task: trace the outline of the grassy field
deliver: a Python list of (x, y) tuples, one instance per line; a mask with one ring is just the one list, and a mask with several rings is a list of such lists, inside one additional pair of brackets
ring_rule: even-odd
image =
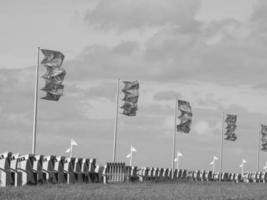
[(132, 200), (138, 199), (145, 200), (161, 200), (170, 199), (174, 200), (178, 199), (191, 200), (242, 200), (263, 200), (267, 199), (267, 185), (263, 184), (250, 184), (218, 183), (181, 183), (177, 184), (167, 183), (153, 183), (131, 184), (111, 184), (107, 185), (99, 184), (65, 185), (54, 185), (32, 186), (28, 186), (17, 188), (12, 187), (4, 188), (0, 188), (0, 200), (55, 200), (74, 200), (72, 199), (87, 200), (91, 199), (98, 200), (104, 200), (108, 199), (117, 200), (123, 199)]

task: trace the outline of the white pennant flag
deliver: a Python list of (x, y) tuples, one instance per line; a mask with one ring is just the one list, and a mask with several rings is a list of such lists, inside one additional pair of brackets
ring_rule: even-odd
[(177, 162), (178, 160), (178, 158), (176, 158), (175, 157), (174, 162)]
[(132, 145), (131, 148), (131, 152), (137, 152), (137, 151)]
[(184, 156), (183, 155), (181, 152), (177, 152), (177, 156), (180, 157)]
[(214, 156), (213, 155), (213, 160), (218, 160), (218, 157)]
[(246, 163), (248, 162), (244, 159), (242, 159), (242, 163)]
[(69, 147), (66, 151), (66, 153), (70, 153), (71, 149)]
[(209, 163), (211, 164), (209, 165), (214, 165), (214, 161), (213, 161)]
[(131, 156), (131, 154), (129, 154), (125, 157), (128, 158), (132, 157)]
[(77, 146), (78, 145), (76, 141), (73, 141), (75, 140), (71, 138), (71, 146)]

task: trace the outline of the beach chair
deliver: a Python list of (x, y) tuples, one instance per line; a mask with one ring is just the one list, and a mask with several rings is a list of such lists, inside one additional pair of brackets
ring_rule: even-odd
[(193, 179), (194, 171), (191, 170), (187, 172), (187, 176), (186, 180), (189, 181), (193, 181)]
[(80, 183), (84, 182), (83, 181), (83, 176), (81, 168), (82, 167), (82, 163), (83, 159), (81, 158), (75, 158), (74, 167), (75, 182)]
[(75, 162), (75, 158), (66, 158), (64, 161), (64, 173), (65, 179), (67, 184), (74, 184), (75, 182), (74, 166)]
[(146, 168), (144, 167), (140, 167), (142, 168), (137, 169), (137, 175), (139, 182), (143, 182), (144, 181), (145, 171)]
[(17, 187), (17, 186), (21, 186), (22, 184), (22, 173), (17, 170), (18, 161), (19, 155), (20, 157), (19, 153), (14, 153), (16, 154), (12, 154), (10, 160), (10, 164), (11, 178), (12, 180), (11, 185)]
[(0, 155), (0, 187), (4, 187), (9, 186), (12, 184), (12, 178), (11, 174), (10, 165), (12, 153), (10, 152), (6, 152), (1, 154)]
[(65, 178), (64, 171), (64, 165), (65, 157), (63, 156), (57, 156), (55, 159), (54, 166), (55, 176), (57, 181), (55, 181), (59, 184), (63, 184), (67, 182), (67, 179)]
[(19, 157), (17, 160), (17, 171), (20, 172), (21, 172), (22, 180), (22, 185), (31, 185), (36, 184), (33, 171), (33, 163), (35, 159), (34, 155), (32, 154), (29, 154), (20, 156)]
[(96, 171), (95, 173), (96, 165), (96, 159), (94, 158), (90, 158), (89, 165), (89, 178), (90, 182), (95, 182), (97, 178)]
[(33, 164), (33, 170), (32, 168), (33, 172), (36, 185), (37, 184), (43, 184), (45, 182), (45, 178), (44, 174), (42, 170), (43, 166), (43, 157), (45, 156), (41, 155), (34, 155)]
[(262, 183), (266, 183), (267, 179), (267, 173), (266, 172), (262, 172), (261, 175), (261, 179)]
[(53, 183), (53, 184), (57, 183), (56, 173), (55, 168), (56, 157), (52, 155), (48, 155), (50, 156), (44, 156), (43, 159), (43, 166), (42, 170), (45, 177), (45, 181), (48, 183)]
[(89, 159), (84, 159), (86, 158), (82, 159), (81, 171), (83, 179), (84, 184), (85, 183), (88, 183), (89, 181)]

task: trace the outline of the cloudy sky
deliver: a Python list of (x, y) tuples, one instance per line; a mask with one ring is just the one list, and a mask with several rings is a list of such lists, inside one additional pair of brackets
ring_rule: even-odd
[[(0, 152), (8, 151), (24, 153), (31, 153), (35, 70), (37, 59), (37, 47), (62, 51), (66, 57), (63, 66), (67, 71), (64, 95), (59, 102), (39, 101), (38, 114), (37, 153), (63, 155), (68, 147), (70, 138), (74, 138), (79, 145), (74, 148), (74, 156), (87, 157), (96, 157), (99, 163), (112, 160), (113, 131), (114, 125), (116, 84), (118, 78), (125, 80), (140, 80), (140, 90), (139, 109), (136, 117), (119, 116), (118, 131), (118, 160), (128, 162), (126, 157), (132, 144), (138, 151), (134, 156), (134, 163), (141, 166), (171, 167), (172, 138), (174, 125), (174, 106), (176, 97), (190, 101), (194, 113), (192, 129), (189, 135), (177, 134), (177, 149), (184, 154), (181, 163), (181, 168), (198, 169), (210, 169), (209, 163), (214, 155), (220, 156), (221, 133), (223, 112), (238, 114), (237, 142), (224, 142), (224, 170), (240, 171), (239, 165), (243, 157), (247, 160), (246, 170), (255, 170), (256, 164), (259, 130), (259, 123), (267, 124), (267, 55), (266, 0), (98, 0), (57, 0), (49, 2), (42, 0), (12, 0), (8, 1), (0, 0), (0, 23), (1, 27), (0, 48), (0, 125), (1, 129)], [(261, 152), (261, 168), (267, 160), (267, 153)], [(40, 88), (44, 86), (44, 81), (40, 80)], [(46, 70), (41, 66), (40, 75)], [(41, 90), (38, 95), (45, 96)]]

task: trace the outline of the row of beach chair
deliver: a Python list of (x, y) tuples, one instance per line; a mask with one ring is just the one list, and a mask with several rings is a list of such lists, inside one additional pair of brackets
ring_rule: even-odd
[(182, 169), (178, 170), (176, 169), (174, 170), (174, 174), (172, 174), (172, 169), (166, 168), (141, 167), (143, 168), (138, 169), (137, 175), (138, 175), (140, 181), (196, 181), (216, 181), (229, 182), (233, 182), (240, 183), (238, 182), (255, 183), (266, 183), (267, 181), (267, 172), (247, 172), (243, 174), (239, 173), (235, 173), (225, 172), (221, 173), (217, 172), (213, 173), (212, 171), (200, 170), (190, 170)]
[(10, 152), (7, 152), (0, 154), (0, 187), (13, 186), (34, 185), (47, 183), (58, 184), (91, 183), (122, 183), (127, 181), (132, 182), (151, 182), (170, 181), (174, 182), (185, 181), (185, 182), (192, 181), (197, 182), (212, 181), (256, 183), (267, 183), (267, 172), (248, 172), (243, 174), (223, 172), (223, 173), (201, 170), (195, 170), (175, 169), (173, 174), (172, 169), (166, 168), (140, 167), (142, 168), (128, 166), (124, 163), (107, 162), (105, 166), (100, 166), (96, 164), (96, 159), (76, 158), (72, 158), (61, 156), (55, 156), (51, 155), (47, 156), (30, 154), (24, 155), (14, 154)]
[(10, 152), (0, 154), (0, 187), (11, 186), (16, 186), (31, 185), (47, 183), (57, 183), (61, 184), (65, 183), (70, 184), (74, 183), (78, 183), (99, 182), (101, 177), (101, 168), (96, 163), (96, 159), (74, 158), (67, 158), (63, 156), (55, 156), (51, 155), (47, 156), (30, 154), (24, 155), (14, 154)]

